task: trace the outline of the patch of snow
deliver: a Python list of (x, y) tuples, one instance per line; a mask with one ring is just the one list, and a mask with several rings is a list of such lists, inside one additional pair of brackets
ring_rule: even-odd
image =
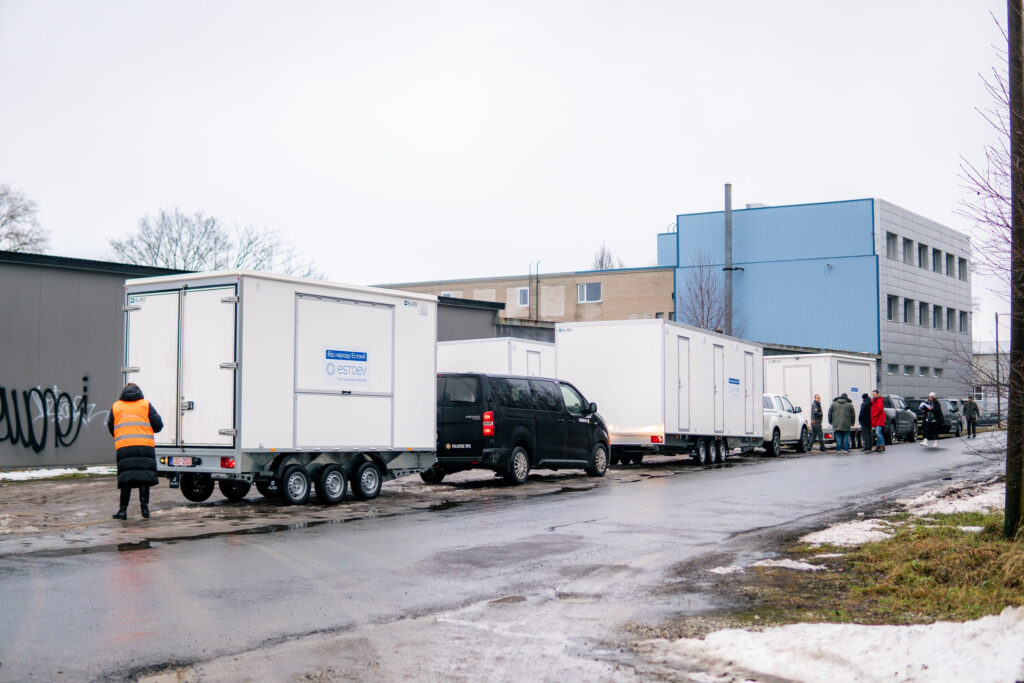
[(843, 557), (843, 553), (822, 553), (812, 556), (815, 558), (823, 558), (821, 559), (834, 558)]
[(46, 468), (0, 472), (0, 481), (22, 481), (55, 477), (73, 474), (105, 475), (116, 474), (116, 465), (108, 466), (95, 466), (83, 468)]
[(983, 531), (984, 527), (978, 526), (957, 526), (958, 529), (967, 533), (978, 533)]
[(845, 547), (861, 545), (868, 542), (880, 540), (890, 537), (889, 533), (881, 528), (882, 524), (879, 520), (871, 519), (866, 519), (841, 523), (825, 529), (807, 534), (799, 539), (803, 542), (817, 545), (828, 544)]
[(709, 573), (723, 575), (739, 573), (743, 573), (745, 568), (735, 565), (729, 565), (731, 566), (716, 567), (708, 570)]
[(801, 682), (845, 680), (852, 681), (970, 681), (980, 683), (1024, 680), (1024, 607), (1006, 608), (1001, 614), (963, 623), (949, 622), (908, 626), (872, 626), (849, 624), (796, 624), (772, 628), (759, 632), (731, 629), (711, 633), (703, 640), (651, 641), (650, 646), (667, 662), (688, 671), (697, 666), (707, 674), (728, 673), (746, 680), (783, 679)]
[(824, 570), (826, 567), (819, 565), (815, 565), (802, 561), (798, 561), (786, 558), (779, 560), (762, 560), (752, 563), (751, 566), (764, 567), (774, 567), (785, 568), (802, 571), (817, 571)]
[(1005, 484), (999, 483), (984, 485), (971, 485), (962, 482), (934, 491), (929, 491), (915, 498), (896, 501), (906, 507), (908, 512), (916, 516), (923, 516), (933, 514), (948, 514), (960, 512), (980, 512), (1003, 509), (1005, 502)]

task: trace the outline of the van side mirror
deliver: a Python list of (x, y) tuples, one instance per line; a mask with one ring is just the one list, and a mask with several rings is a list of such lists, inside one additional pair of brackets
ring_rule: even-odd
[(591, 402), (589, 405), (589, 414), (593, 414), (597, 412), (597, 406), (595, 402)]

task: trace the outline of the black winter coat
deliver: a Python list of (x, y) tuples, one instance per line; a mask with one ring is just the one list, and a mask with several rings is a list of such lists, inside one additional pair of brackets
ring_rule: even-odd
[(862, 428), (871, 426), (871, 398), (863, 399), (859, 410), (858, 421)]
[[(136, 488), (142, 486), (150, 486), (158, 483), (156, 464), (155, 448), (148, 446), (132, 445), (116, 449), (116, 457), (118, 472), (118, 488)], [(137, 386), (125, 387), (120, 396), (120, 400), (128, 402), (136, 401), (144, 398), (141, 390)], [(163, 427), (162, 419), (150, 403), (148, 419), (154, 432), (160, 432)], [(114, 435), (114, 418), (112, 410), (108, 416), (107, 425), (110, 434)]]

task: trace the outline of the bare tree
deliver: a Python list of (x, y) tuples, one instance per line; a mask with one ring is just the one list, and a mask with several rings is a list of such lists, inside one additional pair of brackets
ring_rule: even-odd
[(605, 243), (602, 243), (600, 247), (595, 254), (592, 265), (592, 270), (605, 270), (625, 267), (623, 260), (621, 258), (615, 257)]
[[(687, 269), (682, 291), (677, 297), (678, 321), (700, 328), (719, 332), (725, 329), (725, 319), (726, 315), (724, 279), (721, 266), (715, 265), (705, 253), (699, 251), (695, 256), (693, 265)], [(743, 326), (734, 313), (733, 328), (733, 336), (743, 336)]]
[(36, 219), (37, 207), (35, 202), (7, 184), (0, 184), (0, 249), (10, 251), (32, 253), (42, 253), (48, 245), (49, 237), (48, 232), (41, 227)]
[(242, 228), (236, 226), (229, 232), (218, 219), (199, 211), (187, 215), (176, 207), (171, 213), (162, 209), (154, 219), (148, 216), (140, 219), (138, 233), (123, 239), (110, 239), (109, 244), (116, 258), (129, 263), (195, 271), (232, 268), (254, 270), (306, 277), (321, 277), (311, 261), (301, 258), (293, 246), (277, 231), (261, 229), (253, 225)]
[[(1009, 391), (1006, 454), (1006, 478), (1004, 534), (1011, 539), (1021, 532), (1024, 503), (1024, 379), (1024, 54), (1021, 0), (1008, 0), (1008, 30), (1002, 32), (1008, 49), (1002, 55), (1009, 67), (1007, 72), (994, 68), (989, 79), (982, 79), (993, 101), (992, 108), (978, 111), (999, 135), (999, 143), (986, 147), (984, 164), (975, 165), (963, 158), (961, 166), (961, 175), (966, 187), (973, 195), (961, 203), (961, 214), (972, 221), (976, 264), (996, 277), (1000, 284), (996, 293), (1010, 302), (1011, 335), (1008, 379)], [(972, 362), (972, 368), (978, 372), (977, 364)]]

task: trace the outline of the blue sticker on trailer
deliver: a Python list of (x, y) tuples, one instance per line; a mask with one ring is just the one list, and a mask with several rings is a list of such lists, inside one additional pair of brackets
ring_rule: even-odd
[(740, 385), (740, 381), (739, 378), (729, 378), (729, 381), (728, 379), (730, 385)]
[(337, 360), (354, 361), (367, 362), (367, 353), (363, 352), (333, 350), (327, 349), (325, 356), (327, 360)]

